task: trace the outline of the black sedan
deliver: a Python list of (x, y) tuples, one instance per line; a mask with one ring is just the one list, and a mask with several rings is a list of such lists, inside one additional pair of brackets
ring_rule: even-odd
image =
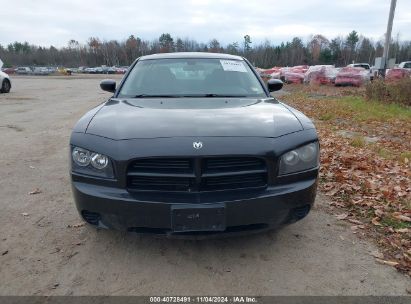
[(282, 81), (272, 79), (266, 86), (252, 66), (245, 58), (224, 54), (202, 53), (172, 53), (144, 56), (134, 62), (119, 85), (112, 80), (101, 81), (101, 89), (115, 93), (109, 100), (86, 113), (75, 126), (70, 139), (70, 154), (72, 187), (77, 209), (85, 221), (98, 227), (172, 236), (205, 236), (266, 230), (297, 221), (307, 215), (315, 200), (319, 165), (319, 146), (317, 134), (313, 123), (301, 113), (270, 96), (270, 92), (282, 89)]

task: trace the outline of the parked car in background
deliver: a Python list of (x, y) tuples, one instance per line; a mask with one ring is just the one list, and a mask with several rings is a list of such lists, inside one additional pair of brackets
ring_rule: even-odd
[(399, 80), (405, 78), (409, 78), (411, 75), (411, 69), (403, 68), (395, 68), (387, 70), (385, 78), (388, 81), (394, 81)]
[(32, 69), (30, 67), (18, 67), (16, 70), (16, 74), (23, 75), (33, 74), (31, 73), (33, 72)]
[(334, 66), (330, 65), (315, 65), (309, 67), (304, 76), (304, 83), (315, 84), (334, 84), (338, 71)]
[(281, 73), (280, 74), (281, 67), (273, 67), (268, 69), (264, 69), (256, 67), (255, 69), (263, 79), (272, 79), (270, 78), (280, 79)]
[(370, 65), (367, 63), (355, 63), (347, 65), (347, 67), (359, 67), (363, 68), (367, 70), (370, 70)]
[(304, 73), (299, 72), (295, 72), (291, 70), (292, 71), (286, 71), (284, 74), (284, 81), (289, 84), (302, 84), (304, 80)]
[(45, 67), (35, 67), (33, 71), (33, 74), (36, 75), (41, 75), (46, 76), (44, 75), (49, 75), (50, 73), (49, 69)]
[(71, 71), (71, 73), (79, 73), (79, 68), (68, 68), (66, 69)]
[(46, 67), (47, 71), (48, 69), (49, 74), (51, 74), (56, 73), (58, 69), (56, 68), (58, 67), (54, 67), (50, 66), (52, 67)]
[(370, 65), (367, 63), (352, 63), (354, 64), (350, 64), (346, 67), (354, 67), (363, 68), (369, 72), (370, 81), (371, 80), (375, 79), (374, 78), (374, 74), (372, 70), (371, 69)]
[(401, 68), (406, 69), (411, 71), (411, 61), (404, 61), (406, 62), (401, 62), (398, 67)]
[(103, 74), (104, 72), (104, 71), (103, 67), (99, 66), (101, 67), (95, 67), (94, 69), (94, 73), (97, 74)]
[(127, 72), (128, 68), (128, 66), (121, 66), (123, 67), (119, 67), (115, 68), (116, 74), (125, 74)]
[(356, 86), (358, 87), (370, 81), (370, 76), (369, 71), (361, 67), (352, 67), (348, 66), (343, 68), (337, 73), (335, 81), (335, 85), (338, 86)]
[(79, 68), (78, 66), (77, 73), (86, 73), (86, 71), (87, 67), (83, 66), (80, 66)]
[(83, 70), (85, 72), (83, 73), (94, 74), (96, 73), (96, 69), (94, 68), (88, 67)]
[(305, 72), (310, 68), (306, 65), (299, 65), (301, 66), (285, 67), (280, 69), (280, 78), (283, 82), (290, 83), (299, 84), (303, 83), (304, 80), (304, 76)]
[(11, 75), (9, 74), (14, 74), (16, 71), (16, 69), (14, 68), (1, 68), (1, 71), (5, 73)]
[(103, 65), (102, 67), (101, 65), (102, 73), (105, 74), (115, 74), (116, 72), (115, 68), (114, 67), (110, 67)]

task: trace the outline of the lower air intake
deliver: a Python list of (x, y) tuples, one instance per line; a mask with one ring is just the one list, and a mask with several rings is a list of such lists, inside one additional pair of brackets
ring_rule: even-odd
[(98, 225), (99, 222), (101, 217), (99, 213), (92, 212), (85, 210), (84, 209), (81, 213), (84, 220), (88, 223), (94, 225)]

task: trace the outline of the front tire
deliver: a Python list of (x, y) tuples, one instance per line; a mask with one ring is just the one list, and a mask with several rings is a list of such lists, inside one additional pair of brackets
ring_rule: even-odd
[(9, 80), (8, 79), (4, 79), (2, 83), (2, 85), (0, 91), (2, 93), (9, 93), (11, 88), (11, 84)]

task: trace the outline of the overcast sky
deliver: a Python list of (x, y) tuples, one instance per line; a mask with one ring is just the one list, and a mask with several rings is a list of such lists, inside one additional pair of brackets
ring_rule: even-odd
[[(104, 40), (116, 39), (123, 40), (132, 34), (141, 38), (150, 40), (159, 37), (161, 33), (170, 33), (173, 37), (190, 38), (203, 42), (216, 38), (223, 44), (242, 41), (244, 34), (249, 34), (254, 42), (260, 42), (267, 39), (274, 43), (285, 41), (297, 36), (306, 40), (312, 34), (322, 34), (329, 38), (339, 35), (345, 36), (353, 29), (366, 36), (377, 40), (383, 37), (386, 29), (390, 0), (308, 0), (304, 1), (290, 0), (170, 0), (124, 0), (120, 1), (106, 0), (0, 0), (0, 44), (5, 45), (14, 41), (27, 41), (33, 44), (48, 46), (66, 46), (69, 39), (75, 39), (84, 44), (91, 35)], [(411, 40), (411, 0), (398, 0), (393, 30), (394, 38), (399, 32), (401, 40)]]

